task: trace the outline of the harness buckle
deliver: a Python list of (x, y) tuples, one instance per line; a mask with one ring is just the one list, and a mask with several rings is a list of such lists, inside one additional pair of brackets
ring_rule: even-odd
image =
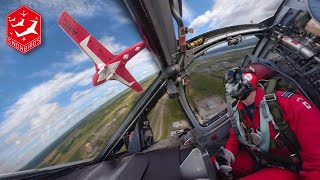
[(275, 101), (277, 99), (275, 93), (271, 93), (273, 94), (267, 94), (264, 96), (267, 102), (268, 101)]
[(299, 157), (295, 154), (291, 154), (290, 157), (293, 163), (295, 164), (299, 164), (301, 161)]

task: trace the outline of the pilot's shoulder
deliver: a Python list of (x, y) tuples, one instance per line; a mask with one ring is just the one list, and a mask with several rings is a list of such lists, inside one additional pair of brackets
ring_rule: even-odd
[(276, 94), (278, 102), (280, 106), (290, 107), (295, 109), (308, 110), (315, 108), (316, 108), (311, 102), (307, 100), (304, 96), (290, 92), (286, 91), (277, 91)]
[(291, 92), (285, 91), (277, 91), (275, 92), (277, 100), (280, 105), (283, 105), (290, 104), (291, 99), (295, 97), (297, 95)]
[(288, 99), (295, 95), (294, 93), (287, 91), (276, 91), (276, 94), (277, 98), (282, 98), (280, 99), (287, 98)]

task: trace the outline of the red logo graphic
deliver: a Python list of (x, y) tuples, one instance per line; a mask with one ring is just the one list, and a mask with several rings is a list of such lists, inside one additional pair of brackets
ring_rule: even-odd
[(6, 16), (6, 41), (7, 45), (8, 45), (16, 49), (22, 53), (26, 53), (32, 49), (40, 45), (41, 43), (41, 15), (24, 5), (23, 5)]

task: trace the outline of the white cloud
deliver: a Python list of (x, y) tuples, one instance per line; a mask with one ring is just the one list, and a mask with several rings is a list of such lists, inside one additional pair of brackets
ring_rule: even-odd
[(263, 20), (273, 15), (279, 6), (282, 1), (276, 0), (271, 0), (267, 1), (261, 0), (231, 0), (227, 1), (223, 0), (217, 0), (211, 10), (207, 11), (192, 21), (190, 27), (196, 29), (207, 26), (209, 28), (206, 30), (216, 29), (220, 27), (224, 27), (234, 25), (250, 23), (258, 23)]
[(187, 20), (185, 21), (191, 22), (194, 16), (194, 13), (193, 12), (187, 3), (187, 1), (185, 0), (183, 1), (182, 2), (182, 16), (183, 20)]
[[(92, 74), (94, 73), (94, 68), (90, 68), (77, 73), (58, 73), (53, 78), (34, 87), (20, 97), (14, 104), (9, 107), (5, 113), (5, 120), (0, 123), (0, 138), (5, 140), (1, 144), (7, 144), (0, 154), (0, 159), (4, 165), (0, 165), (0, 172), (10, 172), (24, 165), (23, 163), (16, 163), (21, 161), (26, 163), (34, 156), (38, 153), (45, 147), (53, 141), (66, 130), (82, 119), (85, 114), (82, 116), (75, 115), (76, 118), (70, 116), (69, 119), (65, 119), (74, 112), (79, 112), (76, 108), (84, 104), (85, 100), (89, 100), (90, 97), (96, 94), (91, 92), (91, 96), (86, 96), (92, 89), (82, 92), (78, 92), (78, 98), (73, 97), (74, 101), (64, 108), (54, 99), (62, 94), (67, 92), (78, 86), (84, 86), (90, 83)], [(102, 94), (103, 90), (99, 93)]]
[[(116, 18), (114, 19), (118, 22), (116, 23), (121, 23), (126, 24), (131, 22), (130, 16), (131, 15), (127, 12), (126, 7), (119, 7), (125, 4), (124, 3), (122, 4), (120, 3), (119, 5), (119, 1), (117, 4), (115, 1), (106, 1), (106, 7), (105, 7), (109, 12), (109, 16), (112, 18)], [(123, 8), (125, 8), (125, 12), (124, 13)], [(117, 25), (118, 24), (113, 24), (113, 26)]]
[(0, 48), (3, 48), (6, 44), (6, 36), (5, 23), (0, 23), (0, 31), (1, 37), (0, 35), (0, 40), (1, 44), (0, 42)]
[(25, 77), (29, 79), (30, 79), (42, 77), (48, 77), (54, 74), (55, 73), (46, 69), (45, 70), (39, 71), (37, 71)]
[(144, 49), (135, 56), (127, 63), (126, 67), (136, 80), (138, 81), (142, 80), (148, 76), (157, 72), (159, 72), (159, 68), (151, 55), (147, 49)]
[(42, 104), (39, 106), (33, 108), (36, 108), (37, 113), (36, 113), (32, 115), (32, 111), (29, 115), (32, 129), (34, 132), (37, 128), (37, 131), (42, 131), (44, 127), (48, 124), (52, 124), (52, 122), (56, 122), (55, 121), (62, 112), (62, 110), (59, 104), (55, 102), (53, 103), (46, 103)]
[(150, 63), (152, 60), (153, 59), (151, 55), (147, 49), (145, 49), (141, 51), (136, 55), (130, 59), (130, 62), (129, 60), (126, 66), (128, 68), (126, 69), (141, 68), (147, 63)]
[(48, 1), (38, 0), (21, 0), (21, 3), (31, 7), (38, 11), (43, 15), (48, 16), (56, 16), (61, 12), (64, 10), (69, 12), (71, 15), (85, 17), (89, 17), (93, 16), (96, 12), (102, 11), (105, 3), (102, 1), (92, 1), (86, 0), (82, 1), (78, 0), (67, 0), (69, 1), (61, 0)]
[(198, 28), (205, 25), (206, 24), (211, 20), (209, 19), (213, 19), (212, 16), (212, 12), (210, 11), (206, 11), (205, 13), (199, 16), (191, 22), (190, 27), (191, 28), (197, 29)]
[(21, 0), (14, 3), (15, 7), (19, 7), (22, 3), (34, 9), (40, 13), (40, 14), (46, 18), (56, 18), (62, 11), (66, 11), (73, 16), (88, 18), (93, 17), (99, 13), (103, 13), (103, 15), (115, 20), (118, 23), (122, 24), (126, 24), (131, 22), (127, 15), (127, 13), (123, 6), (122, 8), (120, 3), (115, 1), (95, 0), (96, 1), (88, 0), (52, 0), (48, 1), (40, 0)]
[(98, 41), (107, 48), (111, 53), (116, 54), (125, 49), (127, 47), (123, 45), (122, 44), (118, 43), (117, 42), (115, 38), (116, 37), (110, 36), (112, 37), (106, 36), (103, 37)]
[(92, 67), (76, 74), (72, 73), (59, 73), (55, 75), (52, 79), (33, 88), (28, 92), (23, 95), (15, 104), (10, 107), (5, 114), (7, 119), (1, 123), (0, 130), (0, 135), (2, 135), (12, 131), (13, 129), (26, 122), (31, 122), (36, 124), (40, 121), (48, 121), (52, 119), (56, 118), (56, 115), (59, 111), (59, 105), (55, 103), (49, 102), (61, 93), (68, 90), (70, 88), (81, 85), (81, 86), (89, 84), (85, 79), (90, 79), (94, 71)]
[(67, 59), (71, 61), (71, 62), (78, 63), (86, 61), (90, 58), (88, 56), (84, 51), (80, 50), (75, 50), (71, 52), (69, 52), (71, 53), (67, 55), (66, 58)]
[(73, 93), (71, 98), (73, 102), (77, 100), (81, 97), (85, 95), (86, 95), (92, 91), (92, 89), (88, 89), (88, 90), (81, 91), (77, 91), (74, 93)]

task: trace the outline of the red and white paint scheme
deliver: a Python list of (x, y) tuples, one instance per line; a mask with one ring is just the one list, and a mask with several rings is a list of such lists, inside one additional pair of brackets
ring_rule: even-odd
[(66, 12), (62, 12), (58, 19), (58, 23), (62, 28), (82, 49), (93, 61), (95, 66), (96, 72), (92, 80), (94, 86), (100, 85), (108, 80), (116, 80), (126, 85), (134, 90), (138, 92), (142, 91), (143, 89), (139, 84), (132, 76), (125, 66), (128, 61), (140, 51), (145, 48), (145, 43), (142, 41), (128, 48), (121, 52), (117, 55), (115, 55), (110, 52), (91, 35), (76, 21)]

